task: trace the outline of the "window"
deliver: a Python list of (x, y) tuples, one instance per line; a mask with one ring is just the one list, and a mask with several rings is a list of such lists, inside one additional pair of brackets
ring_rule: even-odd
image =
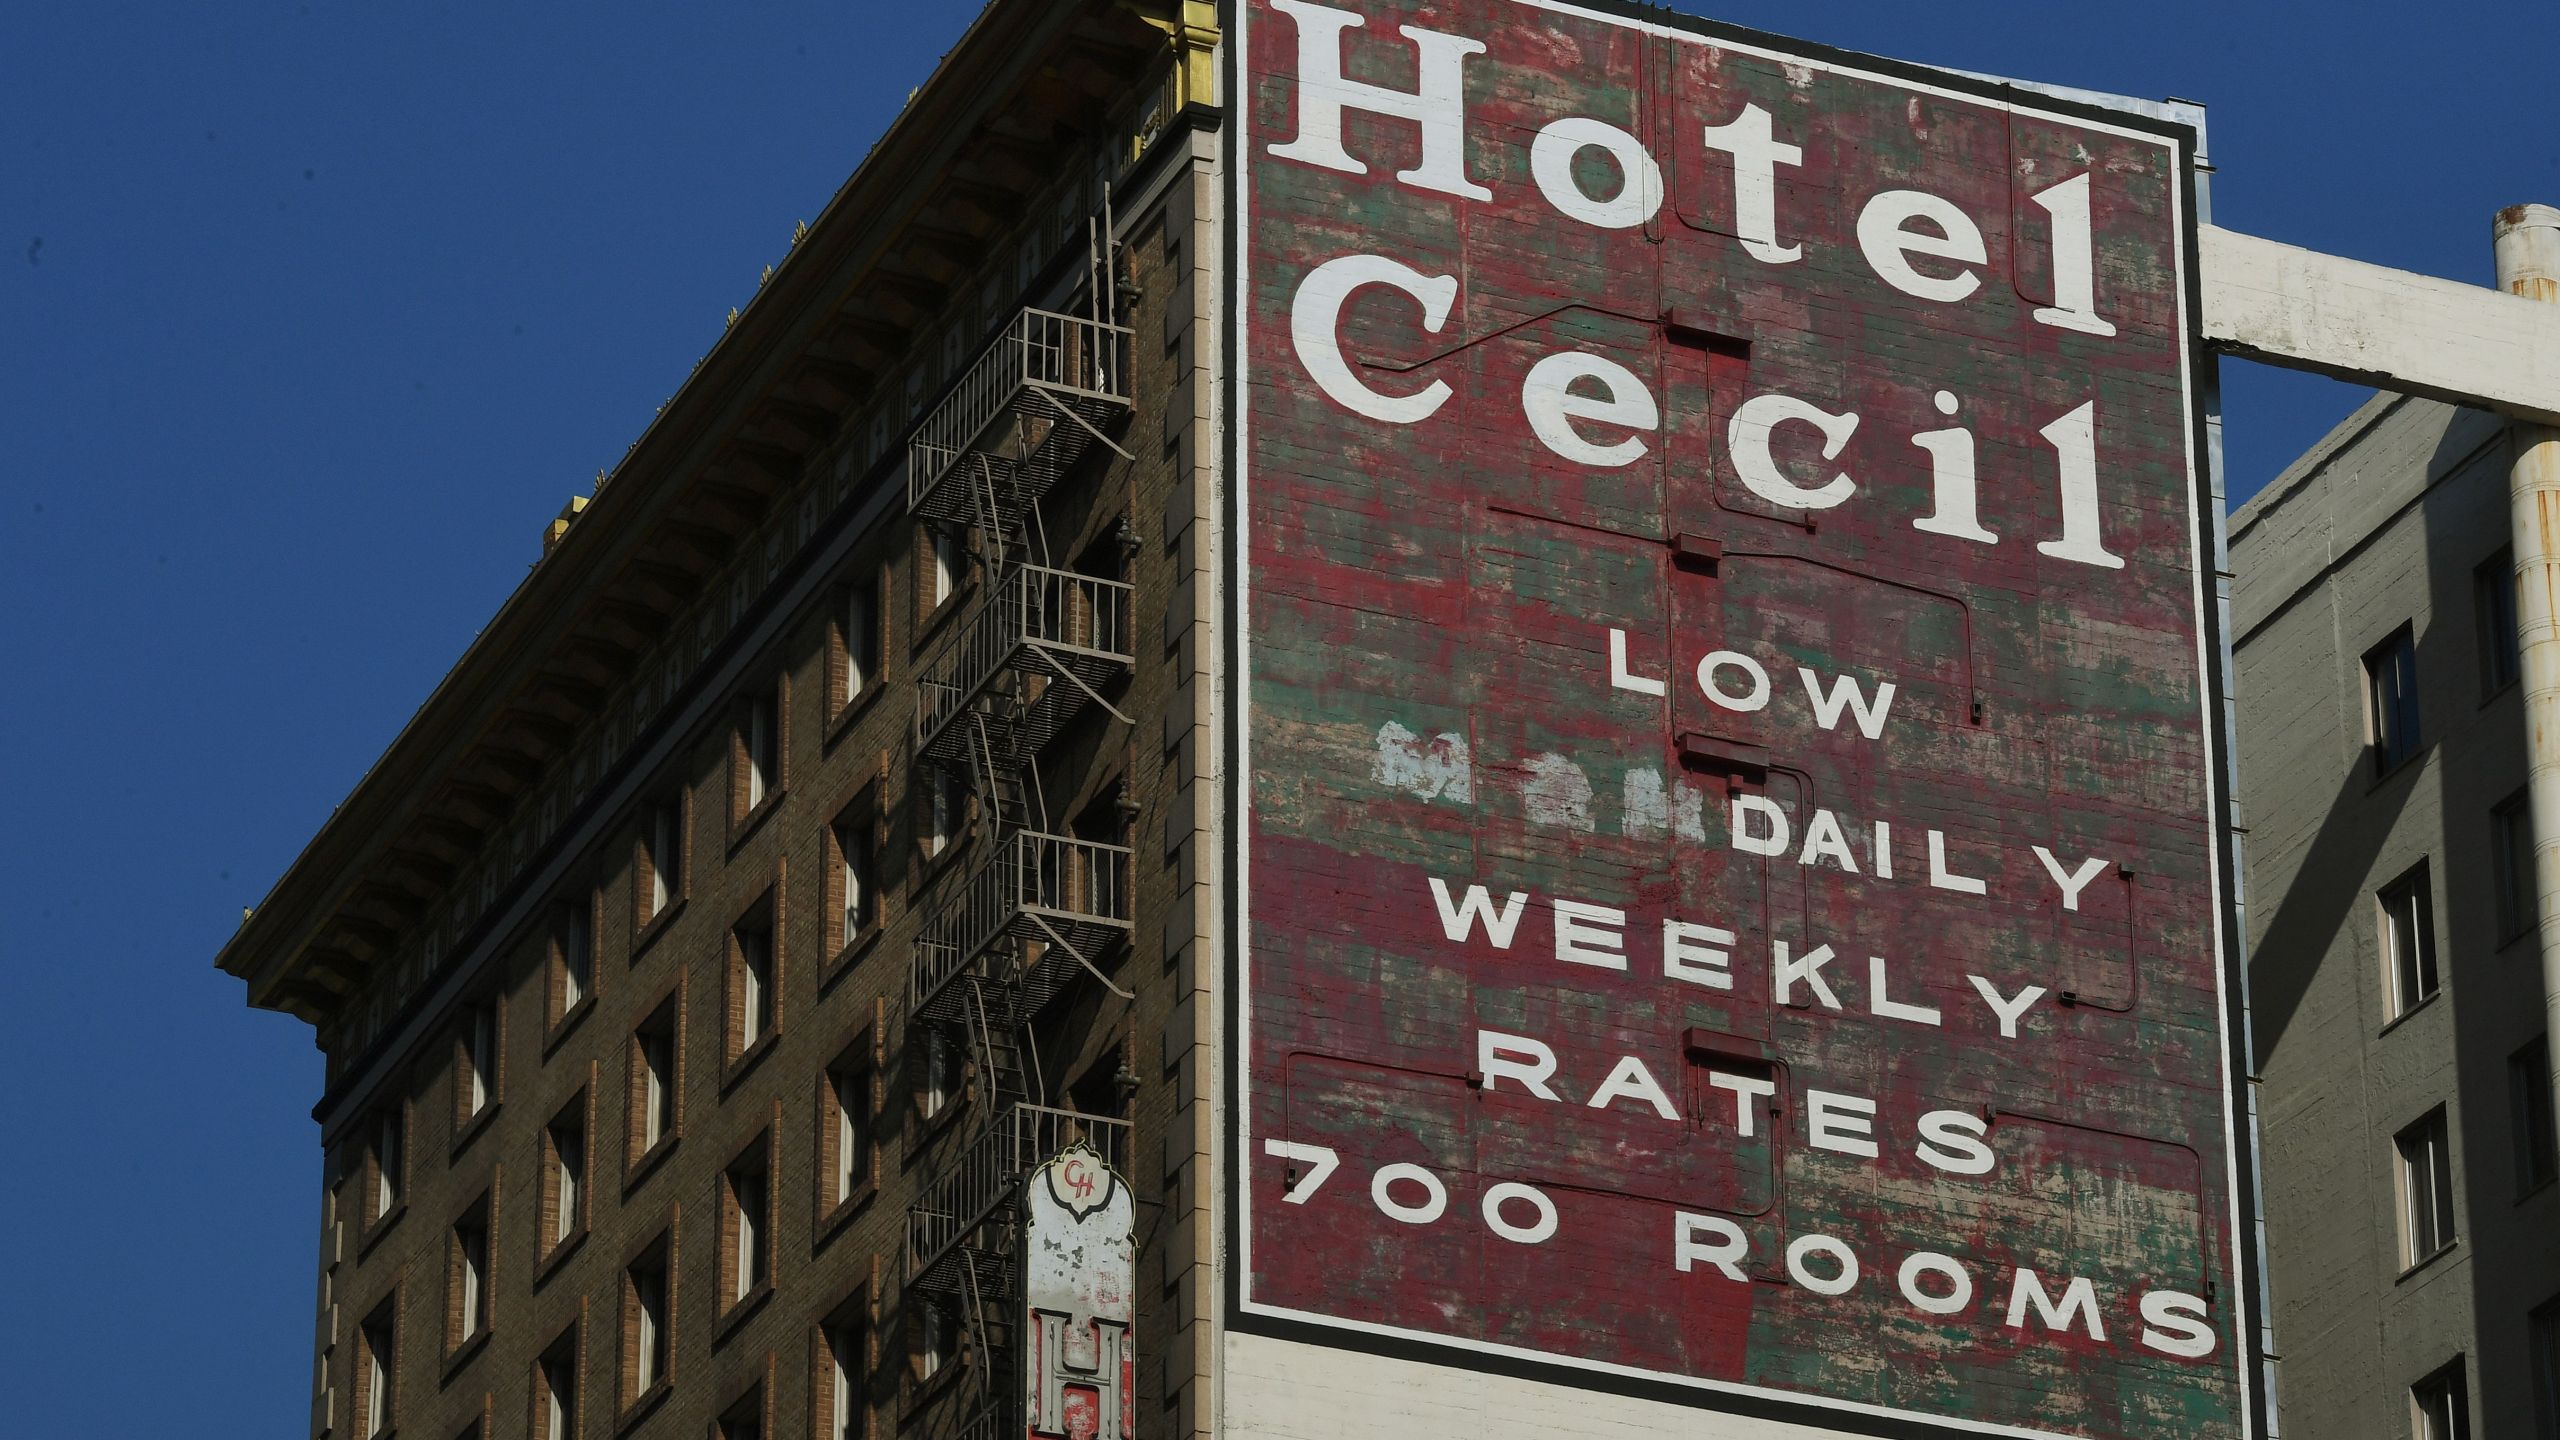
[(680, 1071), (678, 997), (671, 996), (634, 1030), (630, 1047), (629, 1117), (630, 1163), (638, 1165), (676, 1135), (679, 1123)]
[(763, 1440), (765, 1433), (765, 1398), (763, 1384), (758, 1384), (723, 1411), (715, 1427), (713, 1440)]
[(358, 1392), (355, 1401), (360, 1436), (368, 1439), (390, 1432), (396, 1417), (396, 1316), (397, 1294), (385, 1300), (359, 1327)]
[(595, 983), (594, 963), (596, 934), (594, 895), (584, 894), (559, 904), (555, 914), (550, 951), (549, 1024), (556, 1025), (575, 1011), (592, 994)]
[(465, 1003), (456, 1039), (455, 1060), (455, 1123), (457, 1139), (467, 1134), (467, 1127), (488, 1112), (495, 1100), (498, 1077), (499, 1014), (494, 1001)]
[(2410, 1388), (2415, 1440), (2467, 1440), (2470, 1435), (2466, 1384), (2462, 1362), (2458, 1359)]
[(652, 1388), (670, 1380), (671, 1238), (663, 1235), (626, 1268), (624, 1290), (624, 1369), (623, 1403), (627, 1407), (646, 1395)]
[(782, 787), (779, 685), (747, 698), (739, 713), (734, 741), (736, 797), (733, 820), (753, 814)]
[(867, 1333), (857, 1301), (850, 1301), (820, 1325), (818, 1340), (819, 1352), (816, 1379), (820, 1393), (814, 1397), (820, 1440), (861, 1440), (864, 1434), (863, 1391), (868, 1368)]
[(586, 1218), (586, 1183), (588, 1158), (587, 1095), (583, 1091), (549, 1123), (544, 1132), (544, 1166), (541, 1229), (541, 1251), (546, 1257), (583, 1228)]
[(839, 623), (839, 643), (843, 678), (837, 696), (838, 706), (849, 705), (881, 678), (881, 631), (877, 576), (865, 576), (847, 592)]
[(574, 1325), (545, 1350), (535, 1364), (536, 1440), (573, 1440), (578, 1430), (579, 1377), (578, 1370), (578, 1336)]
[(872, 1183), (872, 1067), (869, 1039), (862, 1040), (824, 1074), (820, 1091), (820, 1171), (823, 1184), (821, 1213), (830, 1213), (868, 1191)]
[(774, 1154), (769, 1139), (760, 1139), (728, 1166), (721, 1179), (722, 1273), (722, 1311), (726, 1311), (753, 1295), (771, 1279), (773, 1225), (769, 1169)]
[(859, 816), (840, 820), (831, 830), (837, 868), (837, 945), (839, 949), (862, 938), (878, 920), (878, 883), (873, 825), (867, 817)]
[(949, 772), (933, 765), (920, 768), (922, 778), (918, 798), (917, 833), (922, 854), (929, 859), (943, 855), (952, 844), (958, 819), (958, 789)]
[(2495, 696), (2518, 679), (2519, 653), (2516, 600), (2516, 579), (2511, 549), (2502, 549), (2474, 571), (2475, 618), (2483, 697)]
[(651, 808), (645, 822), (639, 864), (644, 921), (662, 915), (683, 896), (684, 860), (683, 802), (673, 798)]
[(490, 1323), (490, 1288), (489, 1197), (484, 1193), (454, 1224), (450, 1235), (447, 1305), (447, 1349), (450, 1354), (480, 1337)]
[(2491, 879), (2495, 887), (2496, 917), (2501, 946), (2535, 929), (2538, 919), (2534, 884), (2535, 866), (2529, 792), (2520, 790), (2493, 809), (2491, 817)]
[(776, 1026), (776, 936), (772, 925), (773, 903), (769, 896), (732, 927), (729, 948), (728, 1008), (729, 1058), (734, 1061), (756, 1047)]
[(965, 559), (960, 535), (954, 527), (936, 524), (926, 526), (928, 571), (925, 590), (926, 612), (931, 613), (952, 598), (958, 589), (965, 572)]
[(2536, 1039), (2510, 1057), (2507, 1066), (2510, 1090), (2516, 1190), (2520, 1198), (2560, 1178), (2560, 1134), (2555, 1131), (2554, 1095), (2547, 1036)]
[(917, 1053), (916, 1098), (918, 1114), (929, 1122), (952, 1110), (960, 1098), (964, 1077), (961, 1050), (955, 1040), (940, 1027), (928, 1027), (923, 1030)]
[(2422, 865), (2380, 891), (2377, 897), (2381, 915), (2381, 947), (2388, 985), (2388, 1016), (2395, 1021), (2435, 995), (2440, 983), (2434, 945), (2431, 896), (2427, 867)]
[(404, 1196), (406, 1145), (405, 1108), (395, 1104), (379, 1111), (374, 1120), (368, 1159), (372, 1195), (368, 1221), (378, 1222), (392, 1214), (399, 1206)]
[(948, 1304), (926, 1297), (916, 1309), (917, 1322), (912, 1360), (916, 1377), (920, 1381), (929, 1381), (952, 1367), (959, 1358), (959, 1327), (956, 1312)]
[(2403, 1266), (2415, 1266), (2450, 1246), (2455, 1238), (2453, 1182), (2445, 1111), (2440, 1108), (2395, 1137), (2399, 1191), (2402, 1210)]
[(2534, 1398), (2535, 1421), (2538, 1440), (2560, 1440), (2560, 1297), (2539, 1306), (2529, 1317), (2530, 1377)]
[(2368, 737), (2377, 775), (2388, 773), (2418, 753), (2421, 743), (2413, 630), (2406, 626), (2366, 654), (2363, 661), (2367, 686)]

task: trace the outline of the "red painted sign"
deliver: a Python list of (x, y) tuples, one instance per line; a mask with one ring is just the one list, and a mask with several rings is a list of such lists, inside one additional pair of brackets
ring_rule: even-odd
[(1977, 1433), (2240, 1435), (2256, 1408), (2218, 769), (2217, 664), (2189, 302), (2192, 134), (2171, 123), (1799, 47), (1539, 0), (1254, 0), (1239, 7), (1233, 469), (1240, 575), (1235, 1324), (1370, 1350), (1390, 1336), (1439, 1359), (1864, 1429), (1922, 1420)]

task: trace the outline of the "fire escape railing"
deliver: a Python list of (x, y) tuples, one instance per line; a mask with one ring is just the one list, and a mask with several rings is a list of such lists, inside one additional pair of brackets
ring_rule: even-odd
[(925, 1186), (910, 1209), (906, 1240), (907, 1282), (911, 1286), (940, 1295), (956, 1295), (964, 1282), (957, 1255), (974, 1233), (999, 1229), (1019, 1200), (1022, 1183), (1035, 1169), (1069, 1145), (1079, 1141), (1093, 1148), (1115, 1169), (1125, 1171), (1131, 1123), (1018, 1102), (985, 1128)]
[(1026, 1027), (1045, 1003), (1084, 972), (1110, 983), (1102, 966), (1135, 930), (1130, 848), (1052, 832), (1039, 784), (1039, 754), (1076, 718), (1096, 708), (1125, 723), (1108, 692), (1134, 672), (1134, 591), (1127, 583), (1050, 567), (1040, 526), (1040, 501), (1097, 447), (1118, 450), (1109, 428), (1132, 410), (1128, 370), (1132, 331), (1109, 321), (1117, 305), (1106, 219), (1095, 227), (1094, 319), (1027, 308), (980, 354), (909, 441), (909, 514), (921, 521), (968, 530), (985, 573), (975, 606), (919, 671), (913, 735), (917, 762), (945, 770), (982, 798), (980, 836), (968, 870), (934, 890), (912, 949), (906, 1015), (918, 1038), (959, 1045), (974, 1067), (971, 1130), (937, 1143), (907, 1221), (907, 1289), (922, 1302), (954, 1307), (983, 1380), (961, 1434), (973, 1440), (1018, 1432), (1018, 1396), (1002, 1365), (1013, 1349), (1022, 1289), (1016, 1248), (1025, 1178), (1070, 1143), (1082, 1141), (1125, 1168), (1129, 1123), (1036, 1104), (1046, 1090)]
[(1131, 585), (1034, 565), (1022, 565), (1001, 580), (983, 608), (923, 668), (918, 682), (915, 733), (918, 754), (955, 766), (973, 765), (972, 730), (954, 724), (975, 706), (1004, 706), (1015, 712), (1005, 717), (1015, 752), (999, 758), (1016, 765), (1038, 751), (1084, 702), (1105, 705), (1099, 688), (1134, 667)]
[(1009, 505), (1035, 501), (1095, 444), (1109, 444), (1103, 430), (1110, 418), (1131, 408), (1126, 365), (1131, 329), (1098, 320), (1026, 308), (976, 360), (909, 442), (909, 512), (923, 518), (974, 524), (986, 518), (987, 495), (969, 481), (973, 468), (962, 462), (977, 456), (1016, 473), (1026, 493), (1001, 497)]
[[(908, 1014), (921, 1021), (956, 1023), (963, 1017), (952, 983), (967, 974), (1026, 991), (1016, 1013), (1028, 1015), (1055, 990), (1063, 977), (1053, 973), (1044, 984), (1033, 971), (1050, 968), (1052, 948), (1067, 952), (1061, 959), (1091, 962), (1113, 941), (1133, 930), (1129, 848), (1027, 831), (1003, 837), (957, 892), (939, 904), (913, 946)], [(1001, 941), (1024, 941), (1020, 954), (997, 956), (995, 963), (981, 967)]]

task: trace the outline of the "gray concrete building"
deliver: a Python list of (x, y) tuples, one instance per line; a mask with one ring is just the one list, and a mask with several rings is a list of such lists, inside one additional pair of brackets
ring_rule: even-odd
[(2493, 415), (2387, 394), (2360, 409), (2231, 518), (2240, 781), (2264, 1182), (2283, 1429), (2316, 1437), (2560, 1437), (2560, 1217), (2526, 785), (2525, 711), (2519, 684), (2508, 497), (2513, 428)]

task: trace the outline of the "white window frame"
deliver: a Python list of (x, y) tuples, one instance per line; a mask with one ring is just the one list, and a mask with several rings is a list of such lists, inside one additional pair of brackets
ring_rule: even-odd
[[(546, 1249), (557, 1245), (576, 1233), (588, 1162), (588, 1128), (582, 1123), (566, 1128), (559, 1118), (546, 1128), (552, 1156), (552, 1181), (556, 1203), (552, 1234), (547, 1239)], [(562, 1142), (563, 1134), (575, 1137), (575, 1149)]]
[(650, 892), (649, 917), (653, 918), (666, 912), (680, 892), (682, 877), (682, 800), (672, 800), (659, 804), (651, 813), (649, 838)]
[(653, 1028), (641, 1031), (639, 1036), (643, 1092), (643, 1153), (653, 1150), (673, 1129), (673, 1108), (676, 1081), (674, 1071), (674, 1034), (671, 1026), (666, 1029)]
[(761, 1279), (765, 1252), (770, 1243), (764, 1210), (767, 1199), (763, 1155), (759, 1153), (728, 1173), (732, 1215), (731, 1240), (735, 1271), (728, 1300), (733, 1305), (752, 1295)]
[(840, 916), (841, 942), (848, 945), (859, 938), (868, 925), (877, 900), (875, 879), (876, 859), (870, 827), (857, 819), (836, 825), (840, 885), (842, 896)]
[(743, 728), (743, 742), (746, 776), (746, 810), (753, 811), (778, 788), (779, 753), (776, 702), (770, 694), (761, 694), (749, 700)]
[(497, 1010), (493, 1002), (475, 1002), (466, 1007), (465, 1048), (468, 1068), (465, 1119), (476, 1119), (488, 1109), (494, 1097), (493, 1079), (497, 1062)]
[(667, 1271), (663, 1262), (628, 1272), (633, 1297), (635, 1334), (633, 1395), (644, 1394), (664, 1377), (666, 1340)]
[(830, 1379), (830, 1402), (826, 1440), (860, 1440), (860, 1408), (856, 1403), (858, 1382), (867, 1367), (862, 1350), (862, 1328), (857, 1324), (839, 1322), (824, 1326), (824, 1340)]
[(2390, 1020), (2398, 1020), (2433, 998), (2441, 989), (2442, 979), (2433, 930), (2431, 875), (2423, 863), (2377, 893)]
[(770, 928), (748, 923), (733, 929), (732, 943), (736, 946), (739, 981), (738, 1049), (741, 1054), (757, 1045), (773, 1028), (774, 972), (775, 937)]
[(849, 705), (876, 679), (880, 656), (880, 631), (876, 577), (867, 577), (848, 592), (843, 616), (844, 684), (838, 703)]
[(374, 1191), (370, 1220), (379, 1221), (391, 1214), (398, 1206), (404, 1194), (406, 1134), (405, 1118), (401, 1107), (394, 1105), (384, 1109), (376, 1118), (373, 1145), (372, 1179)]
[(460, 1272), (459, 1330), (455, 1343), (465, 1344), (478, 1337), (485, 1327), (489, 1238), (485, 1222), (485, 1207), (456, 1228), (455, 1240)]
[(2395, 1166), (2401, 1214), (2402, 1261), (2404, 1269), (2413, 1268), (2450, 1248), (2458, 1237), (2447, 1111), (2440, 1107), (2394, 1136)]
[(937, 610), (957, 593), (965, 572), (966, 561), (960, 536), (953, 527), (942, 524), (928, 525), (928, 547), (931, 569), (930, 608)]

